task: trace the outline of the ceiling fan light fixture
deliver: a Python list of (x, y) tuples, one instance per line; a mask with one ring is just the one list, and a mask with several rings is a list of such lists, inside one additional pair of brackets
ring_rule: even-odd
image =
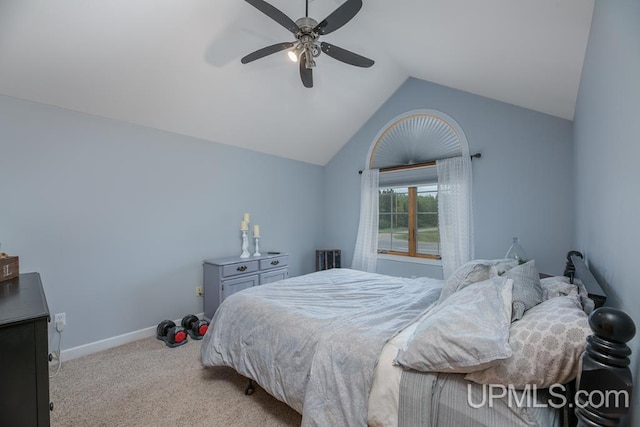
[(240, 62), (246, 64), (269, 55), (286, 50), (290, 61), (299, 63), (300, 75), (303, 85), (308, 88), (313, 87), (312, 69), (316, 66), (315, 59), (323, 53), (341, 62), (360, 67), (370, 67), (374, 64), (372, 60), (339, 47), (325, 42), (319, 42), (319, 37), (336, 31), (352, 19), (362, 7), (362, 0), (347, 0), (319, 23), (315, 19), (308, 17), (308, 6), (309, 0), (305, 0), (306, 12), (304, 17), (294, 21), (281, 11), (264, 0), (244, 0), (291, 32), (295, 37), (295, 41), (279, 43), (259, 49), (243, 57)]

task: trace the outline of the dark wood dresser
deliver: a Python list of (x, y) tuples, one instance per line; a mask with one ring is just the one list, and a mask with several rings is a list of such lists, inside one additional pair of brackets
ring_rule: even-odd
[(50, 316), (39, 273), (27, 273), (10, 280), (0, 283), (0, 426), (6, 427), (15, 426), (50, 426), (50, 419), (48, 352), (48, 324)]

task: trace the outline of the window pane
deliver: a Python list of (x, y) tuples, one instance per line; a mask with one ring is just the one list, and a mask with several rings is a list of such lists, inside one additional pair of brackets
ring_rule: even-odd
[(382, 215), (382, 213), (390, 213), (392, 204), (392, 195), (393, 189), (379, 189), (379, 211)]
[(378, 247), (379, 251), (398, 251), (408, 253), (408, 187), (400, 187), (398, 188), (380, 188), (379, 193), (379, 214)]
[(393, 208), (394, 212), (402, 212), (406, 213), (408, 210), (408, 188), (395, 188), (393, 195)]
[(438, 222), (437, 186), (431, 186), (421, 186), (417, 188), (417, 245), (416, 252), (421, 254), (440, 255), (440, 242)]
[(394, 226), (392, 231), (390, 234), (390, 245), (392, 251), (408, 253), (408, 214), (404, 213), (394, 215)]

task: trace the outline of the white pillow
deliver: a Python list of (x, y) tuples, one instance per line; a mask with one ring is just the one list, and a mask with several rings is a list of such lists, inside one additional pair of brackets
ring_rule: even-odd
[(412, 336), (399, 351), (394, 363), (406, 369), (412, 369), (424, 372), (454, 372), (465, 373), (483, 369), (500, 360), (510, 357), (512, 353), (508, 343), (511, 320), (513, 280), (502, 277), (494, 277), (487, 280), (471, 284), (440, 302), (421, 320)]
[(595, 302), (588, 296), (588, 292), (579, 279), (575, 278), (575, 284), (570, 284), (570, 281), (568, 277), (560, 276), (553, 276), (539, 280), (543, 293), (543, 301), (556, 297), (569, 295), (578, 296), (582, 305), (583, 310), (588, 316), (595, 308)]

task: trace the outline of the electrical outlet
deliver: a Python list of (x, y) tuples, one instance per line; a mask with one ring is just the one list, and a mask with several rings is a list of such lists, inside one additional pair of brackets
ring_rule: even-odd
[(200, 297), (204, 296), (203, 288), (202, 286), (198, 286), (197, 288), (196, 286), (196, 296)]
[(56, 329), (58, 332), (62, 332), (66, 324), (66, 313), (62, 312), (64, 313), (59, 313), (54, 315), (54, 321)]

